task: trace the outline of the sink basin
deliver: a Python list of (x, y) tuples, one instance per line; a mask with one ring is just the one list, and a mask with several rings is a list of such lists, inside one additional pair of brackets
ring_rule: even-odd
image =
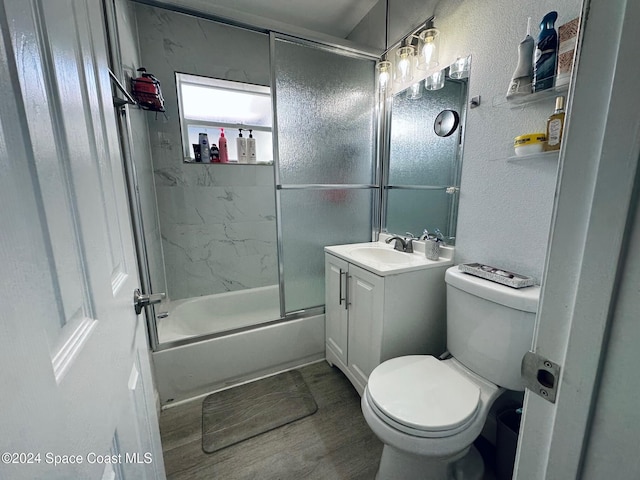
[(370, 261), (388, 264), (399, 265), (411, 263), (414, 261), (412, 255), (407, 253), (401, 252), (395, 250), (377, 247), (361, 247), (351, 250), (350, 254), (353, 258), (365, 262)]
[(380, 241), (328, 246), (324, 246), (324, 251), (341, 259), (382, 277), (402, 273), (431, 268), (447, 267), (452, 264), (453, 247), (441, 247), (441, 258), (435, 261), (425, 258), (422, 242), (414, 241), (414, 253), (409, 253), (398, 251), (384, 241), (390, 236), (382, 233)]

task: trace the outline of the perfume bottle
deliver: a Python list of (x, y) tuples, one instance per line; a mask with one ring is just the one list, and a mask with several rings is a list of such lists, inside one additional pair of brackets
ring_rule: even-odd
[(544, 149), (546, 151), (554, 151), (560, 149), (563, 133), (563, 128), (565, 116), (564, 103), (565, 98), (562, 96), (556, 97), (555, 111), (549, 118), (547, 122), (547, 142)]

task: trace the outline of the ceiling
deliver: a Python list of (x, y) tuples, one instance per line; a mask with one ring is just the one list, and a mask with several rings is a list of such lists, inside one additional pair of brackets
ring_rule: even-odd
[(252, 14), (288, 24), (341, 38), (345, 38), (379, 0), (209, 0), (211, 4), (239, 12)]

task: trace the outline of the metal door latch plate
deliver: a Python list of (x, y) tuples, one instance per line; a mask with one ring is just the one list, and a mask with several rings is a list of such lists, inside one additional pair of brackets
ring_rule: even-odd
[(526, 388), (552, 403), (555, 403), (560, 376), (561, 366), (533, 352), (527, 352), (523, 358), (521, 366), (521, 372)]

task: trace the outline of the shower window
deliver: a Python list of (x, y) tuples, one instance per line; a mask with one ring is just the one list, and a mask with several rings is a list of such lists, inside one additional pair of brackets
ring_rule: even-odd
[(193, 144), (199, 144), (199, 133), (206, 133), (210, 144), (217, 144), (221, 128), (225, 129), (230, 163), (238, 160), (236, 141), (239, 133), (239, 129), (243, 129), (243, 136), (248, 138), (250, 129), (256, 141), (256, 156), (258, 163), (273, 163), (271, 91), (269, 87), (180, 73), (176, 73), (176, 78), (184, 158), (185, 162), (195, 162)]

